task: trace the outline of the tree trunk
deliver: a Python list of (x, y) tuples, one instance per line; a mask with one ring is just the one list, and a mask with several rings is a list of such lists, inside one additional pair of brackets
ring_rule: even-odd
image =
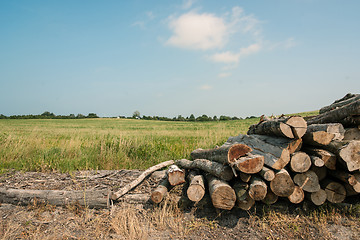
[(168, 180), (171, 186), (173, 186), (181, 184), (185, 182), (185, 172), (182, 170), (176, 165), (171, 165), (170, 167), (169, 165), (167, 172)]
[(360, 115), (360, 100), (357, 100), (353, 102), (333, 110), (326, 112), (314, 117), (307, 120), (307, 125), (313, 124), (334, 123), (343, 123), (343, 120), (348, 117), (354, 115)]
[(303, 137), (303, 139), (304, 143), (315, 146), (321, 146), (329, 144), (333, 139), (335, 136), (334, 134), (325, 132), (326, 131), (317, 131), (315, 132), (307, 132)]
[(254, 176), (251, 180), (250, 182), (249, 191), (249, 196), (255, 200), (255, 201), (259, 201), (265, 198), (267, 191), (267, 186), (265, 182), (259, 178)]
[(252, 199), (249, 195), (248, 188), (249, 190), (249, 185), (245, 183), (241, 182), (238, 182), (233, 185), (233, 186), (236, 196), (236, 206), (244, 210), (250, 210), (253, 205), (255, 204), (255, 200)]
[(233, 167), (237, 170), (248, 174), (253, 174), (258, 172), (263, 168), (264, 164), (264, 157), (261, 155), (256, 155), (249, 153), (246, 154), (248, 155), (241, 157), (234, 162), (229, 165)]
[(213, 176), (209, 174), (205, 177), (207, 177), (209, 190), (213, 205), (216, 208), (228, 210), (231, 210), (234, 206), (236, 201), (236, 197), (235, 192), (228, 183)]
[(342, 140), (347, 141), (356, 140), (360, 140), (360, 131), (359, 127), (357, 128), (348, 128), (345, 130), (344, 139)]
[(201, 200), (205, 194), (205, 187), (204, 183), (205, 181), (203, 175), (199, 174), (195, 171), (190, 171), (188, 175), (189, 185), (188, 189), (187, 190), (187, 195), (190, 200), (194, 202), (197, 202)]
[(191, 152), (191, 157), (193, 160), (198, 159), (206, 159), (224, 164), (232, 163), (239, 158), (243, 156), (252, 151), (253, 150), (249, 147), (243, 144), (236, 144), (232, 145), (224, 145), (220, 147), (212, 149), (197, 149)]
[(291, 203), (297, 204), (301, 203), (304, 199), (305, 195), (304, 196), (304, 191), (299, 186), (295, 186), (294, 192), (288, 197), (288, 198)]
[(296, 152), (291, 155), (290, 166), (292, 171), (296, 172), (301, 173), (305, 172), (309, 170), (311, 166), (311, 160), (308, 154), (307, 154), (303, 152)]
[(215, 162), (205, 159), (197, 159), (193, 161), (188, 160), (184, 159), (180, 159), (182, 160), (177, 160), (176, 159), (175, 164), (182, 168), (189, 169), (199, 169), (211, 174), (223, 180), (228, 181), (232, 179), (234, 177), (232, 169), (228, 166), (223, 165), (217, 162)]
[(319, 206), (325, 203), (327, 198), (327, 194), (325, 190), (321, 189), (319, 191), (311, 193), (307, 193), (306, 196), (312, 202), (316, 205)]
[(171, 184), (169, 182), (167, 177), (165, 177), (159, 184), (156, 189), (151, 192), (151, 200), (155, 203), (159, 203), (163, 200), (164, 196), (168, 193), (168, 189), (170, 188)]
[(325, 166), (321, 167), (312, 166), (310, 169), (311, 171), (316, 172), (314, 173), (318, 176), (318, 180), (321, 181), (326, 178), (327, 174), (327, 170), (328, 171), (326, 167)]
[(337, 100), (332, 104), (328, 106), (322, 107), (319, 111), (320, 114), (322, 114), (333, 110), (344, 106), (357, 100), (360, 99), (360, 94), (347, 94), (346, 96), (341, 99)]
[(300, 174), (296, 174), (293, 179), (296, 184), (305, 191), (308, 192), (315, 192), (319, 191), (320, 187), (319, 181), (317, 176), (316, 173), (310, 170), (308, 171)]
[(245, 173), (241, 172), (240, 172), (239, 176), (242, 181), (247, 183), (250, 182), (252, 175), (250, 174)]
[(105, 208), (109, 207), (109, 202), (110, 190), (95, 190), (75, 191), (53, 190), (36, 190), (14, 189), (0, 188), (0, 202), (4, 203), (8, 203), (16, 205), (26, 205), (31, 204), (34, 199), (38, 201), (44, 202), (48, 203), (52, 205), (64, 206), (70, 204), (79, 204), (86, 207), (93, 208)]
[(257, 124), (251, 125), (248, 131), (249, 136), (251, 134), (267, 135), (284, 137), (291, 138), (301, 138), (306, 132), (307, 125), (306, 121), (302, 117), (294, 116), (292, 117), (265, 120)]
[(323, 167), (325, 163), (324, 162), (322, 159), (316, 156), (310, 155), (311, 163), (312, 161), (312, 166), (321, 167)]
[[(326, 123), (324, 124), (314, 124), (308, 125), (307, 132), (314, 132), (323, 131), (332, 134), (334, 134), (334, 136), (333, 140), (339, 140), (339, 141), (343, 140), (344, 136), (345, 130), (342, 124), (340, 123)], [(305, 133), (304, 137), (306, 135)]]
[(343, 182), (344, 183), (346, 183), (353, 187), (354, 191), (355, 191), (358, 193), (360, 193), (360, 173), (357, 173), (351, 174), (345, 171), (338, 170), (336, 171), (328, 171), (329, 175)]
[(336, 170), (336, 155), (335, 155), (332, 153), (323, 149), (320, 149), (307, 147), (303, 149), (307, 154), (321, 158), (323, 160), (324, 164), (328, 169), (332, 170)]
[(265, 197), (262, 201), (264, 203), (268, 205), (270, 205), (276, 203), (278, 199), (278, 196), (272, 192), (270, 188), (268, 188), (267, 193)]
[(291, 139), (283, 137), (272, 136), (266, 135), (258, 135), (254, 134), (251, 136), (255, 137), (268, 144), (277, 146), (284, 149), (288, 149), (290, 154), (300, 150), (303, 142), (301, 138), (295, 139)]
[(282, 169), (276, 173), (275, 176), (274, 181), (273, 179), (270, 183), (270, 187), (273, 193), (280, 197), (286, 197), (290, 196), (293, 192), (295, 188), (295, 185), (291, 177), (288, 172), (284, 169)]
[(323, 147), (330, 151), (334, 153), (341, 159), (345, 162), (348, 169), (350, 172), (360, 169), (360, 141), (354, 140), (348, 142), (346, 141), (333, 141), (328, 145)]
[(154, 172), (158, 170), (168, 166), (174, 164), (174, 161), (172, 160), (168, 160), (170, 161), (163, 162), (153, 166), (144, 171), (139, 177), (130, 183), (126, 185), (113, 194), (112, 192), (111, 198), (112, 200), (116, 200), (138, 185), (139, 184), (149, 175)]
[(345, 187), (341, 184), (337, 182), (331, 181), (327, 179), (322, 182), (322, 187), (326, 192), (327, 196), (327, 200), (332, 203), (340, 203), (344, 201), (346, 196), (346, 191)]
[(274, 171), (264, 166), (260, 172), (259, 173), (260, 176), (265, 180), (270, 182), (271, 181), (275, 178), (275, 174)]
[(290, 155), (288, 149), (266, 143), (253, 135), (243, 135), (241, 134), (235, 137), (230, 137), (224, 145), (231, 145), (235, 143), (241, 143), (247, 145), (253, 149), (252, 154), (255, 154), (264, 156), (264, 164), (269, 167), (279, 170), (288, 164), (290, 160)]

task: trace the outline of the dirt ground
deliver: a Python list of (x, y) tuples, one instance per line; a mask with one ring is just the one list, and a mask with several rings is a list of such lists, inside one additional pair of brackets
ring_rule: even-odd
[[(349, 202), (339, 205), (332, 205), (328, 204), (316, 208), (306, 201), (298, 205), (291, 205), (284, 199), (273, 205), (269, 206), (259, 203), (250, 211), (245, 211), (235, 208), (230, 211), (221, 211), (213, 208), (208, 193), (197, 205), (188, 201), (183, 193), (183, 186), (175, 187), (161, 204), (155, 205), (148, 200), (150, 194), (164, 175), (164, 171), (159, 171), (150, 176), (128, 194), (135, 198), (125, 198), (119, 202), (114, 202), (109, 209), (89, 209), (76, 204), (64, 206), (54, 206), (36, 201), (24, 206), (17, 206), (1, 202), (0, 209), (0, 239), (215, 239), (342, 239), (360, 239), (360, 216), (359, 197), (351, 198)], [(131, 170), (103, 171), (83, 171), (70, 174), (9, 171), (0, 175), (0, 187), (21, 189), (56, 190), (98, 190), (107, 189), (115, 191), (140, 175), (141, 171)]]

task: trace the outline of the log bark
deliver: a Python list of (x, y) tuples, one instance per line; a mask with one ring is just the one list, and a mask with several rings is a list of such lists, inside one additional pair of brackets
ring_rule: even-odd
[(336, 155), (330, 152), (323, 149), (314, 148), (306, 147), (307, 148), (303, 148), (303, 151), (310, 155), (318, 157), (323, 160), (324, 164), (327, 168), (332, 170), (336, 170), (336, 159), (337, 161)]
[(171, 185), (169, 182), (167, 177), (166, 177), (162, 179), (162, 180), (156, 188), (151, 193), (151, 197), (150, 195), (151, 200), (155, 203), (160, 203), (167, 194), (169, 189)]
[(240, 172), (239, 176), (242, 181), (246, 183), (250, 182), (252, 175), (250, 174), (245, 173), (241, 172)]
[(228, 181), (232, 179), (234, 177), (232, 169), (228, 166), (226, 166), (220, 163), (211, 161), (206, 159), (197, 159), (193, 161), (191, 161), (186, 159), (182, 159), (180, 160), (176, 160), (175, 164), (182, 168), (189, 169), (199, 169), (211, 174), (223, 180)]
[(262, 201), (264, 203), (268, 205), (270, 205), (276, 203), (278, 199), (278, 196), (272, 192), (270, 188), (269, 187), (267, 193), (265, 197)]
[(187, 190), (187, 195), (190, 200), (194, 202), (197, 202), (201, 200), (205, 194), (205, 180), (203, 176), (204, 175), (199, 174), (195, 171), (190, 171), (188, 175), (189, 186)]
[(301, 203), (304, 199), (305, 197), (303, 189), (298, 186), (295, 186), (294, 192), (288, 197), (288, 198), (291, 203), (297, 204)]
[(359, 99), (360, 99), (360, 94), (347, 94), (342, 98), (338, 100), (335, 101), (335, 102), (328, 106), (322, 107), (319, 111), (320, 114), (322, 114), (333, 110), (346, 105), (355, 101)]
[(309, 200), (317, 206), (319, 206), (325, 203), (327, 198), (327, 194), (325, 190), (321, 189), (319, 191), (311, 193), (307, 193), (306, 196)]
[[(340, 123), (326, 123), (324, 124), (314, 124), (308, 125), (307, 132), (315, 132), (322, 131), (327, 133), (334, 134), (334, 136), (333, 140), (339, 140), (339, 141), (343, 140), (345, 132), (345, 130), (342, 124)], [(304, 137), (306, 135), (305, 133)]]
[(251, 125), (249, 129), (247, 134), (252, 134), (267, 135), (284, 137), (291, 138), (300, 138), (304, 135), (306, 131), (307, 125), (306, 121), (301, 117), (296, 116), (292, 116), (292, 117), (273, 119), (263, 121), (257, 124)]
[(255, 201), (259, 201), (265, 198), (267, 191), (267, 186), (265, 182), (261, 179), (257, 177), (253, 176), (250, 182), (249, 191), (249, 196), (255, 200)]
[(311, 171), (316, 172), (314, 173), (318, 176), (318, 180), (321, 181), (326, 178), (327, 174), (327, 170), (328, 171), (326, 167), (325, 166), (321, 167), (312, 166), (310, 169)]
[(333, 177), (345, 183), (347, 183), (352, 186), (356, 185), (358, 183), (356, 178), (355, 177), (355, 176), (345, 171), (339, 170), (335, 170), (337, 171), (328, 171), (328, 174)]
[(284, 169), (282, 169), (276, 173), (275, 176), (274, 181), (273, 179), (270, 183), (270, 187), (273, 193), (280, 197), (286, 197), (290, 196), (293, 192), (295, 188), (295, 185), (291, 177), (288, 172)]
[(314, 117), (307, 120), (307, 124), (309, 125), (313, 124), (334, 123), (343, 123), (343, 120), (348, 117), (354, 115), (360, 115), (360, 99), (355, 101), (341, 107), (332, 110), (318, 115)]
[(109, 207), (109, 202), (110, 190), (95, 190), (75, 191), (53, 190), (37, 190), (15, 189), (0, 188), (0, 202), (12, 204), (17, 205), (26, 205), (31, 204), (34, 200), (44, 202), (53, 205), (63, 206), (71, 204), (79, 204), (86, 207), (93, 208), (105, 208)]
[(327, 179), (322, 182), (322, 187), (326, 192), (327, 196), (327, 200), (332, 203), (340, 203), (344, 201), (346, 196), (346, 191), (345, 187), (341, 184), (337, 182), (335, 182)]
[(265, 180), (270, 182), (271, 181), (275, 178), (275, 174), (274, 171), (264, 166), (260, 172), (259, 173), (260, 176)]
[(347, 141), (356, 140), (360, 140), (360, 131), (359, 127), (357, 128), (348, 128), (345, 130), (344, 139), (342, 140)]
[(315, 192), (319, 191), (320, 187), (319, 181), (317, 176), (316, 173), (310, 170), (308, 171), (300, 174), (296, 174), (293, 179), (296, 184), (305, 191), (308, 192)]
[(253, 150), (249, 147), (243, 144), (236, 144), (232, 145), (224, 145), (220, 147), (212, 149), (202, 149), (200, 148), (195, 150), (191, 152), (191, 157), (193, 160), (198, 159), (206, 159), (224, 164), (232, 163), (239, 158), (243, 156), (252, 151)]
[(244, 199), (237, 199), (236, 204), (237, 207), (243, 210), (247, 210), (246, 211), (251, 209), (254, 205), (255, 204), (255, 200), (250, 197), (248, 193), (246, 193)]
[(236, 201), (236, 197), (235, 192), (231, 186), (226, 182), (213, 176), (209, 174), (206, 176), (208, 183), (209, 191), (211, 198), (213, 206), (220, 209), (231, 210), (234, 206)]
[(173, 160), (168, 160), (170, 161), (163, 162), (153, 166), (144, 171), (139, 177), (132, 182), (128, 184), (116, 192), (111, 194), (111, 198), (112, 200), (116, 200), (118, 199), (132, 189), (142, 182), (147, 176), (156, 171), (160, 169), (171, 165), (175, 163), (174, 162)]
[(359, 170), (360, 168), (360, 141), (354, 140), (350, 141), (333, 141), (328, 145), (323, 147), (330, 151), (334, 153), (341, 159), (345, 162), (348, 170), (352, 172), (352, 171)]
[(310, 169), (311, 165), (311, 160), (309, 156), (309, 155), (304, 152), (299, 152), (301, 151), (297, 152), (296, 152), (291, 155), (290, 166), (291, 170), (298, 173), (302, 173), (307, 171)]
[(236, 196), (236, 206), (241, 209), (244, 210), (250, 210), (253, 205), (255, 204), (255, 200), (252, 199), (249, 195), (249, 190), (248, 192), (249, 186), (247, 183), (241, 182), (236, 182), (233, 186)]
[(274, 145), (284, 149), (288, 149), (290, 154), (300, 150), (303, 142), (301, 138), (295, 139), (291, 139), (283, 137), (279, 137), (266, 135), (258, 135), (254, 134), (251, 136), (255, 137), (268, 144)]
[(269, 167), (279, 170), (288, 164), (290, 160), (290, 155), (288, 149), (273, 145), (265, 142), (253, 135), (245, 135), (241, 134), (235, 137), (230, 137), (224, 145), (231, 145), (237, 143), (241, 143), (246, 145), (253, 149), (252, 154), (255, 154), (264, 156), (264, 164)]
[(170, 167), (169, 165), (167, 172), (168, 180), (171, 186), (173, 186), (181, 184), (185, 182), (185, 172), (182, 170), (176, 165), (171, 165)]
[(256, 155), (249, 153), (247, 153), (247, 155), (241, 157), (229, 165), (237, 170), (244, 173), (251, 174), (257, 173), (263, 168), (264, 164), (264, 156), (260, 155)]

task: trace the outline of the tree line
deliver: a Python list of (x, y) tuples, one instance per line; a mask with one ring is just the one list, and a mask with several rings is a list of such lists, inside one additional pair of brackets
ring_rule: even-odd
[(0, 114), (0, 119), (75, 119), (94, 118), (100, 118), (94, 113), (90, 113), (86, 116), (87, 115), (80, 114), (74, 115), (76, 114), (62, 115), (55, 115), (54, 113), (47, 111), (45, 111), (45, 112), (39, 115), (31, 115), (33, 114), (27, 115), (16, 115), (6, 116), (2, 114)]
[[(167, 117), (155, 116), (147, 116), (143, 115), (141, 118), (139, 111), (135, 111), (131, 117), (122, 116), (118, 116), (117, 118), (136, 119), (150, 120), (169, 121), (187, 121), (191, 122), (198, 121), (202, 122), (203, 121), (221, 121), (238, 120), (243, 118), (235, 117), (221, 115), (220, 117), (215, 116), (211, 117), (204, 114), (200, 116), (196, 117), (192, 113), (189, 117), (184, 117), (181, 115), (171, 118)], [(55, 115), (54, 113), (47, 111), (43, 113), (38, 115), (16, 115), (6, 116), (0, 113), (0, 119), (76, 119), (95, 118), (99, 118), (96, 113), (90, 113), (87, 115), (80, 114), (74, 115), (76, 114), (62, 115)], [(257, 118), (254, 116), (244, 118), (246, 119), (253, 118)]]

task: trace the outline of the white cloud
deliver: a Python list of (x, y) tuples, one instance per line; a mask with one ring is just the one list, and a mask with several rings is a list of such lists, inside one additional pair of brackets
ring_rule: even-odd
[(168, 39), (167, 44), (182, 48), (195, 49), (207, 50), (209, 49), (220, 48), (224, 46), (227, 40), (228, 29), (223, 19), (212, 14), (206, 13), (200, 14), (192, 12), (184, 14), (177, 18), (172, 20), (169, 25), (170, 29), (173, 31), (173, 35)]
[(201, 88), (199, 89), (204, 90), (210, 90), (214, 87), (213, 86), (205, 84), (199, 87)]
[(240, 57), (239, 53), (233, 53), (229, 51), (225, 51), (227, 52), (217, 53), (215, 54), (210, 57), (211, 60), (215, 62), (230, 63), (234, 63), (239, 61), (239, 57)]
[(218, 78), (225, 78), (231, 76), (231, 73), (229, 72), (224, 72), (219, 74), (218, 73)]
[(182, 6), (183, 9), (187, 9), (191, 8), (196, 1), (197, 0), (184, 0)]
[(261, 50), (261, 46), (258, 42), (254, 44), (247, 46), (249, 47), (241, 48), (240, 51), (235, 53), (228, 51), (220, 53), (217, 53), (211, 56), (210, 59), (211, 60), (215, 62), (228, 63), (238, 63), (241, 57), (242, 58), (258, 52)]

